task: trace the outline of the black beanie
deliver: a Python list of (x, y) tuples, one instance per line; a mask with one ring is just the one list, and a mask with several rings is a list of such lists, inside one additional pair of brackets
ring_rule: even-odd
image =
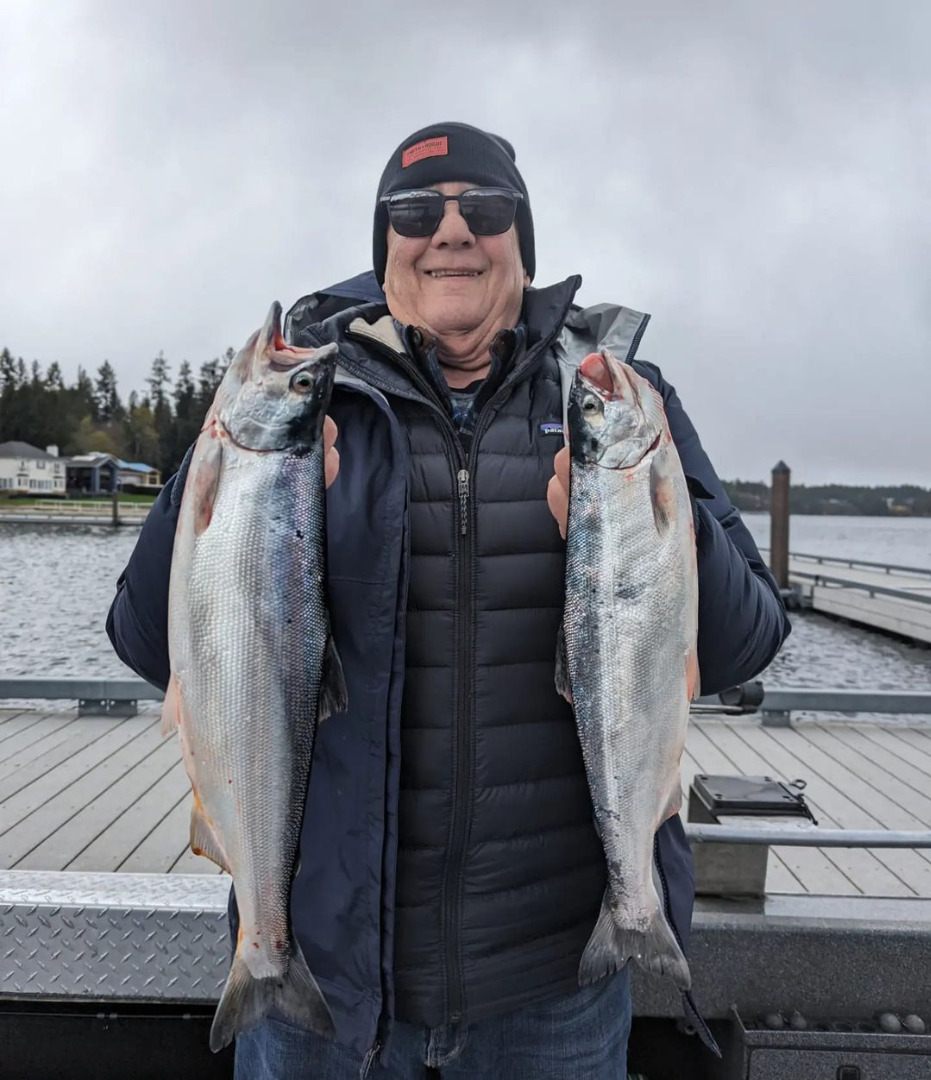
[(469, 125), (460, 123), (442, 123), (423, 128), (405, 139), (391, 156), (379, 182), (374, 217), (373, 248), (373, 267), (378, 284), (383, 286), (386, 271), (388, 218), (386, 207), (379, 201), (382, 195), (400, 190), (422, 188), (443, 182), (458, 181), (479, 185), (503, 187), (518, 191), (524, 196), (517, 204), (516, 221), (523, 267), (532, 280), (535, 273), (534, 231), (528, 193), (522, 177), (516, 166), (514, 149), (507, 140)]

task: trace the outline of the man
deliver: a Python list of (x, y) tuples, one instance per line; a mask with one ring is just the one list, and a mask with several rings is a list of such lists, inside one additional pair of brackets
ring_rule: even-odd
[[(605, 868), (571, 710), (554, 688), (555, 646), (563, 599), (569, 452), (562, 446), (563, 387), (574, 363), (603, 344), (631, 362), (648, 318), (623, 308), (574, 306), (579, 277), (545, 289), (528, 288), (535, 272), (534, 231), (528, 194), (509, 142), (469, 126), (448, 122), (417, 131), (394, 151), (378, 184), (373, 235), (374, 280), (364, 276), (297, 303), (285, 325), (293, 345), (340, 344), (340, 368), (327, 435), (329, 594), (334, 633), (347, 678), (350, 710), (322, 725), (317, 738), (292, 901), (294, 931), (335, 1016), (335, 1043), (272, 1018), (238, 1038), (237, 1077), (425, 1077), (613, 1080), (625, 1076), (631, 1004), (627, 969), (580, 990), (576, 971), (602, 902)], [(695, 502), (700, 592), (699, 658), (704, 690), (711, 693), (753, 677), (771, 660), (789, 629), (777, 588), (716, 476), (674, 391), (653, 365), (634, 364), (661, 392), (685, 471), (709, 496)], [(119, 585), (108, 628), (120, 657), (162, 687), (168, 679), (166, 628), (168, 570), (183, 476), (165, 485)], [(668, 918), (685, 946), (693, 898), (690, 855), (678, 817), (657, 834), (656, 857)], [(687, 998), (685, 1011), (706, 1040), (714, 1042)]]

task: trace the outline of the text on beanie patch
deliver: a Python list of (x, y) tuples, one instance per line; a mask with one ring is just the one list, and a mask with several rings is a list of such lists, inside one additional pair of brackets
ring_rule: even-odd
[(448, 156), (448, 136), (443, 136), (426, 139), (417, 143), (403, 151), (401, 160), (402, 168), (406, 168), (421, 160), (436, 156)]

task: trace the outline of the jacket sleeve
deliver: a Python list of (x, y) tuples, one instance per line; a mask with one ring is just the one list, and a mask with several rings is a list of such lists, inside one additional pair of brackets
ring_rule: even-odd
[(694, 500), (699, 587), (698, 657), (702, 694), (713, 694), (754, 678), (772, 661), (791, 629), (780, 593), (739, 513), (731, 503), (675, 391), (654, 365), (638, 361), (636, 365), (662, 394), (670, 430), (687, 478), (704, 489), (703, 496)]
[[(170, 670), (168, 648), (168, 587), (175, 532), (184, 480), (179, 483), (180, 472), (167, 481), (147, 516), (129, 562), (117, 581), (117, 593), (111, 605), (106, 624), (107, 633), (119, 658), (139, 675), (162, 690), (167, 688)], [(185, 474), (190, 453), (181, 470)], [(177, 486), (178, 497), (173, 497)]]

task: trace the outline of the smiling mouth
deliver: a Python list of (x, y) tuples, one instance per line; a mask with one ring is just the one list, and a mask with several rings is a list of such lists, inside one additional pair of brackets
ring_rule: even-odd
[(428, 270), (424, 272), (429, 276), (435, 278), (448, 278), (452, 277), (461, 278), (477, 278), (484, 272), (479, 270), (453, 270), (439, 269), (437, 270)]

